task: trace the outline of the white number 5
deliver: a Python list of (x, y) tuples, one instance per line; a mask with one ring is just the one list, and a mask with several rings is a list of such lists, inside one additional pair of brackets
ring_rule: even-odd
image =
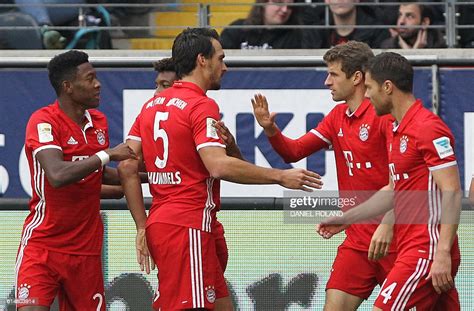
[(98, 299), (98, 302), (96, 310), (99, 311), (101, 311), (101, 309), (103, 302), (103, 297), (100, 293), (96, 293), (93, 297), (93, 300)]
[(165, 130), (160, 128), (160, 121), (164, 121), (168, 120), (169, 112), (156, 112), (154, 123), (154, 140), (157, 141), (160, 137), (163, 141), (163, 159), (161, 159), (157, 156), (155, 160), (155, 164), (159, 169), (166, 167), (168, 156), (168, 144), (169, 146), (168, 136)]

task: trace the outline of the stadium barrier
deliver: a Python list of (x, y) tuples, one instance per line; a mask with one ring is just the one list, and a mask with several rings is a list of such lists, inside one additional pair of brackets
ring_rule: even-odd
[[(235, 304), (242, 310), (284, 310), (321, 309), (324, 301), (324, 288), (337, 247), (342, 240), (342, 235), (327, 241), (321, 239), (314, 233), (314, 224), (285, 224), (281, 206), (282, 188), (270, 186), (241, 186), (224, 182), (222, 188), (224, 209), (236, 207), (218, 214), (225, 227), (230, 253), (229, 267), (226, 274)], [(269, 98), (271, 110), (279, 113), (278, 124), (288, 136), (297, 137), (313, 127), (334, 105), (323, 83), (326, 75), (321, 51), (290, 51), (228, 52), (226, 60), (230, 67), (223, 80), (222, 90), (209, 93), (220, 105), (224, 120), (235, 135), (246, 159), (256, 164), (281, 168), (288, 167), (273, 151), (253, 119), (249, 99), (255, 92), (261, 92)], [(0, 200), (0, 310), (6, 309), (14, 285), (14, 263), (22, 226), (26, 213), (26, 199), (30, 192), (29, 175), (23, 151), (25, 125), (31, 112), (54, 100), (54, 93), (48, 82), (45, 64), (57, 51), (14, 52), (0, 51), (0, 84), (5, 91), (0, 92), (0, 192), (6, 197)], [(426, 106), (439, 114), (452, 129), (456, 139), (456, 151), (464, 188), (468, 188), (474, 165), (474, 111), (471, 86), (474, 82), (474, 56), (466, 50), (426, 50), (422, 51), (402, 51), (415, 66), (415, 95), (423, 100)], [(122, 140), (142, 104), (153, 93), (155, 74), (151, 68), (151, 62), (169, 55), (166, 51), (133, 52), (129, 51), (90, 51), (91, 60), (98, 69), (98, 76), (102, 83), (101, 109), (109, 118), (111, 144), (115, 145)], [(103, 215), (106, 229), (103, 259), (109, 310), (129, 305), (131, 310), (147, 310), (156, 284), (156, 276), (141, 275), (135, 260), (134, 243), (135, 229), (128, 211), (124, 211), (124, 201), (103, 201)], [(473, 211), (465, 210), (459, 232), (463, 262), (456, 280), (460, 293), (463, 310), (473, 310), (474, 247), (472, 237)], [(324, 151), (299, 162), (295, 166), (315, 170), (324, 177), (326, 189), (336, 189), (335, 167), (331, 151)], [(373, 297), (363, 304), (362, 310), (370, 310)]]

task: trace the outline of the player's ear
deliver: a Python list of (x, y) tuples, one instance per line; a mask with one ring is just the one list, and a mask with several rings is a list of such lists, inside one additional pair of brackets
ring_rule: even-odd
[(392, 93), (393, 91), (393, 85), (392, 81), (388, 80), (387, 80), (383, 82), (382, 88), (384, 92), (388, 95)]
[(198, 53), (197, 60), (197, 66), (204, 66), (206, 62), (207, 59), (206, 58), (201, 52), (199, 55)]
[(62, 90), (65, 94), (69, 94), (72, 93), (72, 85), (71, 81), (65, 80), (61, 83)]
[(353, 75), (353, 82), (355, 86), (360, 84), (361, 82), (363, 85), (364, 81), (364, 76), (363, 72), (359, 71), (356, 71)]

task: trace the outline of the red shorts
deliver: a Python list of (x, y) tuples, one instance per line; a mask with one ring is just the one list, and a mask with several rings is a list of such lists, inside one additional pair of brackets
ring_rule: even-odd
[[(383, 310), (408, 310), (416, 307), (417, 310), (460, 310), (459, 297), (456, 289), (454, 288), (447, 292), (440, 295), (436, 293), (431, 280), (426, 279), (429, 273), (432, 262), (431, 260), (410, 256), (406, 256), (397, 260), (392, 270), (389, 274), (380, 291), (374, 305)], [(452, 265), (452, 272), (453, 278), (456, 274), (461, 260), (453, 260)]]
[(212, 232), (214, 236), (216, 245), (216, 250), (219, 261), (220, 264), (223, 272), (225, 272), (228, 260), (228, 250), (224, 234), (224, 230), (223, 226), (217, 219), (212, 229)]
[(58, 294), (60, 310), (105, 310), (106, 302), (104, 298), (104, 284), (102, 272), (101, 256), (93, 256), (75, 255), (57, 252), (28, 245), (20, 248), (17, 258), (16, 271), (17, 271), (16, 294), (17, 307), (29, 306), (33, 305), (38, 306), (50, 306)]
[(149, 249), (158, 269), (158, 286), (153, 304), (154, 310), (176, 310), (196, 308), (205, 308), (212, 309), (218, 292), (225, 298), (229, 295), (221, 267), (217, 257), (215, 240), (213, 234), (191, 228), (161, 223), (153, 223), (145, 229)]
[(395, 253), (390, 254), (377, 261), (368, 261), (368, 251), (357, 250), (346, 246), (343, 244), (338, 247), (338, 251), (332, 267), (330, 276), (326, 286), (326, 290), (331, 289), (336, 289), (361, 298), (366, 299), (370, 296), (374, 288), (378, 285), (382, 284), (394, 264), (396, 257)]

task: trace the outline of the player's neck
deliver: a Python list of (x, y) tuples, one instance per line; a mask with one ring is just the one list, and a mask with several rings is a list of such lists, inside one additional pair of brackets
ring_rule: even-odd
[(204, 79), (195, 74), (191, 74), (193, 75), (189, 75), (182, 78), (181, 80), (186, 82), (190, 82), (197, 85), (198, 86), (206, 93), (208, 89), (208, 87)]
[(400, 123), (407, 112), (414, 103), (415, 103), (416, 99), (412, 93), (401, 93), (395, 100), (394, 98), (393, 104), (392, 115), (394, 116), (398, 123)]
[(348, 106), (351, 113), (357, 110), (362, 103), (365, 98), (365, 87), (363, 90), (357, 88), (355, 92), (349, 97), (345, 100)]
[(83, 107), (73, 104), (71, 100), (62, 98), (58, 98), (58, 102), (61, 110), (70, 118), (77, 124), (78, 124), (82, 129), (85, 123), (85, 110)]

